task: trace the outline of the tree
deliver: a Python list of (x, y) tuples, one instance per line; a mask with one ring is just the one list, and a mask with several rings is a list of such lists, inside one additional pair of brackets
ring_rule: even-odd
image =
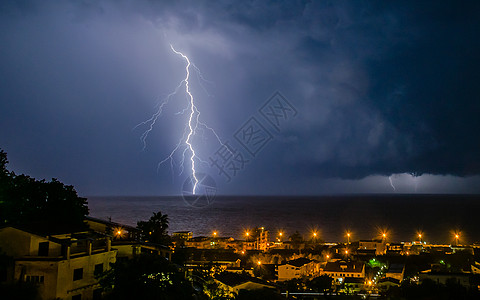
[(303, 238), (301, 234), (297, 231), (294, 232), (289, 238), (292, 244), (292, 247), (295, 249), (299, 249), (300, 245), (303, 241)]
[(7, 170), (6, 166), (8, 163), (7, 154), (1, 148), (0, 151), (0, 221), (2, 221), (2, 213), (3, 215), (5, 209), (4, 205), (5, 205), (7, 191), (8, 191), (11, 184), (11, 173)]
[(169, 222), (168, 219), (168, 215), (163, 215), (160, 211), (156, 213), (154, 212), (152, 217), (147, 221), (141, 221), (137, 222), (137, 228), (141, 230), (142, 239), (149, 242), (161, 244), (170, 244), (170, 238), (167, 233), (168, 226)]
[(149, 254), (141, 254), (129, 260), (117, 261), (109, 271), (103, 273), (99, 280), (102, 287), (107, 294), (105, 299), (141, 299), (147, 300), (194, 299), (193, 295), (195, 292), (190, 282), (186, 280), (182, 272), (173, 264), (161, 256)]
[(316, 292), (324, 292), (331, 289), (333, 280), (332, 277), (326, 275), (322, 275), (313, 279), (307, 283), (307, 287), (315, 291)]
[(8, 162), (6, 154), (3, 150), (0, 150), (0, 224), (7, 225), (19, 225), (23, 227), (34, 231), (38, 233), (46, 234), (72, 232), (87, 229), (84, 220), (88, 213), (87, 199), (78, 196), (73, 186), (65, 185), (56, 179), (49, 182), (42, 180), (37, 180), (26, 175), (17, 175), (7, 170), (6, 165)]

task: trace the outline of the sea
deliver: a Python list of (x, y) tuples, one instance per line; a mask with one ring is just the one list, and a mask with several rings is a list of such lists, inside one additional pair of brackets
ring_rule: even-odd
[(403, 194), (367, 195), (312, 196), (218, 196), (207, 204), (200, 208), (181, 196), (135, 197), (88, 197), (90, 216), (136, 227), (137, 221), (148, 220), (155, 211), (169, 216), (169, 233), (177, 231), (192, 231), (194, 236), (211, 236), (215, 230), (221, 236), (242, 239), (246, 230), (250, 230), (256, 227), (264, 227), (274, 237), (281, 231), (285, 238), (297, 231), (307, 238), (311, 238), (314, 231), (318, 233), (318, 238), (326, 242), (346, 242), (346, 231), (351, 232), (351, 240), (380, 238), (381, 232), (387, 232), (387, 240), (391, 242), (403, 242), (418, 241), (418, 233), (422, 232), (422, 240), (430, 243), (443, 244), (450, 244), (454, 242), (453, 236), (456, 232), (460, 234), (459, 244), (472, 244), (480, 241), (480, 195), (429, 195), (421, 194), (407, 195)]

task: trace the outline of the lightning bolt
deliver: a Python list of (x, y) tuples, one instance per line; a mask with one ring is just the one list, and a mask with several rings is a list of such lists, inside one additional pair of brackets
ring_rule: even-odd
[(393, 186), (392, 176), (392, 175), (388, 177), (390, 184), (394, 191), (396, 191), (396, 189), (394, 185)]
[[(196, 152), (192, 140), (196, 134), (198, 129), (202, 129), (203, 134), (205, 130), (212, 132), (218, 142), (223, 146), (226, 146), (221, 140), (219, 136), (214, 129), (205, 123), (200, 121), (200, 112), (195, 104), (194, 97), (190, 90), (190, 82), (191, 68), (194, 70), (200, 82), (200, 86), (204, 89), (206, 93), (210, 96), (205, 88), (200, 81), (211, 83), (205, 80), (200, 71), (190, 60), (186, 55), (176, 49), (170, 44), (171, 50), (176, 54), (182, 57), (186, 63), (185, 70), (186, 74), (184, 79), (178, 85), (175, 90), (165, 97), (154, 114), (147, 120), (140, 123), (133, 128), (134, 130), (142, 126), (147, 126), (147, 128), (143, 133), (140, 138), (143, 145), (143, 150), (145, 150), (147, 144), (146, 140), (153, 129), (158, 119), (164, 111), (164, 107), (168, 104), (172, 97), (176, 95), (184, 85), (188, 101), (188, 106), (175, 115), (188, 113), (188, 121), (185, 126), (183, 134), (176, 145), (167, 157), (159, 162), (157, 168), (169, 160), (173, 172), (175, 162), (174, 157), (175, 153), (181, 150), (182, 158), (179, 165), (180, 169), (180, 175), (183, 174), (185, 157), (188, 151), (189, 158), (191, 165), (191, 172), (193, 187), (192, 192), (195, 196), (199, 181), (197, 177), (196, 161), (209, 164), (200, 158)], [(231, 151), (226, 147), (229, 152)]]
[[(190, 159), (191, 163), (192, 177), (194, 181), (192, 194), (195, 194), (197, 185), (198, 184), (198, 180), (196, 176), (195, 163), (196, 154), (194, 149), (191, 143), (191, 138), (195, 131), (199, 122), (198, 120), (200, 115), (194, 103), (194, 99), (191, 93), (189, 87), (189, 83), (190, 71), (189, 69), (191, 64), (188, 57), (182, 53), (174, 49), (174, 48), (171, 44), (170, 46), (173, 52), (181, 56), (187, 62), (186, 69), (186, 76), (183, 82), (185, 82), (185, 91), (188, 95), (190, 102), (190, 113), (188, 123), (189, 131), (185, 142), (188, 146), (191, 153)], [(192, 126), (192, 119), (194, 123)], [(196, 118), (194, 118), (196, 112)]]

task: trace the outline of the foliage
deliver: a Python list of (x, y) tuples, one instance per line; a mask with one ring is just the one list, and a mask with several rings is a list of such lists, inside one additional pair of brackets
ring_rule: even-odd
[(141, 221), (137, 222), (137, 228), (141, 230), (142, 240), (154, 243), (161, 244), (170, 244), (170, 238), (167, 232), (169, 222), (168, 219), (168, 215), (163, 215), (160, 211), (156, 213), (154, 212), (152, 217), (147, 221)]
[(65, 185), (56, 179), (49, 182), (42, 180), (37, 180), (26, 175), (17, 175), (7, 170), (6, 167), (8, 160), (5, 152), (0, 150), (0, 224), (9, 225), (20, 225), (25, 228), (33, 230), (39, 233), (56, 233), (77, 231), (85, 229), (84, 219), (88, 214), (87, 200), (78, 196), (73, 186)]
[(332, 284), (333, 278), (329, 276), (325, 275), (324, 275), (311, 279), (306, 285), (307, 287), (308, 288), (316, 292), (324, 292), (329, 290), (332, 288)]
[(298, 249), (299, 248), (301, 243), (304, 241), (302, 235), (297, 231), (294, 232), (289, 238), (289, 239), (291, 242), (294, 249)]
[(112, 269), (102, 274), (100, 278), (100, 284), (107, 293), (106, 299), (143, 299), (148, 300), (153, 299), (157, 300), (184, 299), (193, 299), (192, 296), (195, 293), (190, 282), (184, 278), (183, 273), (174, 265), (164, 258), (157, 255), (147, 254), (142, 254), (131, 259), (118, 261), (112, 265)]
[(420, 285), (407, 283), (398, 288), (390, 288), (385, 295), (385, 299), (437, 299), (441, 300), (460, 299), (480, 299), (480, 293), (476, 288), (468, 289), (459, 284), (454, 280), (448, 280), (446, 284), (437, 283), (426, 278)]
[(221, 285), (213, 280), (208, 280), (204, 285), (204, 289), (208, 299), (215, 300), (231, 300), (235, 299), (235, 295), (220, 286)]

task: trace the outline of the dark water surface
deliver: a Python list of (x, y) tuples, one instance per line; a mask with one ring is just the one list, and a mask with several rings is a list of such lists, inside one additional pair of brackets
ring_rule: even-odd
[(480, 196), (452, 195), (445, 196), (433, 195), (362, 195), (360, 196), (317, 196), (313, 197), (275, 196), (217, 196), (214, 203), (207, 207), (201, 208), (190, 207), (181, 197), (88, 197), (90, 216), (106, 219), (111, 216), (112, 221), (135, 226), (137, 221), (149, 219), (153, 212), (160, 211), (169, 216), (170, 223), (169, 232), (188, 230), (193, 232), (194, 236), (209, 235), (216, 229), (220, 236), (241, 238), (245, 229), (264, 226), (274, 234), (280, 230), (284, 231), (287, 236), (297, 230), (305, 236), (310, 236), (312, 230), (317, 230), (324, 241), (343, 241), (347, 228), (352, 232), (352, 240), (376, 238), (381, 227), (389, 229), (389, 241), (413, 241), (418, 230), (424, 231), (425, 240), (437, 243), (450, 243), (452, 239), (452, 230), (461, 230), (462, 242), (470, 243), (480, 241)]

